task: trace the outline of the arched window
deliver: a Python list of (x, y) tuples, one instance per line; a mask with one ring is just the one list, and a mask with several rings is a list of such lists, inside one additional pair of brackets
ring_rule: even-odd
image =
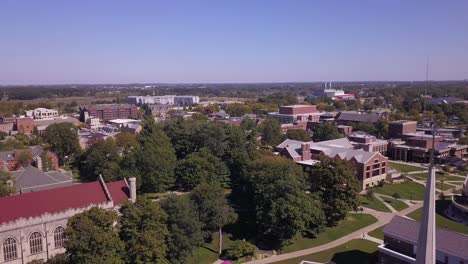
[(65, 239), (64, 228), (60, 226), (54, 230), (54, 240), (55, 248), (60, 248), (64, 246)]
[(35, 254), (39, 253), (43, 251), (42, 238), (42, 234), (38, 232), (33, 232), (35, 233), (32, 233), (29, 239), (30, 244), (30, 248), (31, 254)]
[(17, 251), (17, 243), (15, 239), (13, 238), (7, 238), (3, 243), (3, 249), (4, 261), (9, 261), (14, 260), (18, 258)]

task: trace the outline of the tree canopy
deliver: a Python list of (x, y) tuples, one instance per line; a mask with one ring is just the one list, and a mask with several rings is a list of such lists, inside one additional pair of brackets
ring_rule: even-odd
[(283, 139), (283, 135), (281, 129), (280, 123), (277, 120), (273, 119), (266, 119), (260, 126), (260, 131), (262, 134), (262, 142), (267, 145), (271, 146), (275, 146), (279, 144)]
[(330, 123), (324, 123), (326, 124), (321, 124), (316, 126), (312, 129), (313, 133), (313, 134), (312, 138), (314, 142), (330, 140), (335, 139), (343, 137), (342, 136), (334, 125)]
[(11, 172), (0, 170), (0, 197), (8, 196), (15, 193), (16, 191), (14, 184), (14, 180), (10, 173)]
[(58, 123), (56, 124), (52, 124), (47, 127), (45, 133), (45, 140), (50, 146), (50, 150), (56, 154), (59, 160), (59, 164), (64, 164), (67, 158), (72, 161), (81, 151), (78, 139), (77, 129), (73, 125), (69, 123)]
[(311, 139), (310, 135), (307, 131), (300, 129), (291, 129), (293, 130), (288, 130), (286, 133), (286, 138), (294, 140), (303, 141), (310, 141)]
[(99, 140), (94, 144), (89, 147), (81, 156), (79, 163), (80, 176), (83, 180), (88, 181), (95, 181), (101, 174), (106, 181), (114, 181), (120, 178), (120, 165), (121, 157), (118, 148), (114, 139), (113, 138), (109, 138), (105, 140)]

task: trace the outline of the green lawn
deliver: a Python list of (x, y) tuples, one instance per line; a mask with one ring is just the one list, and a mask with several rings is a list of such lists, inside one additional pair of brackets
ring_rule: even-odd
[(384, 226), (377, 228), (370, 232), (368, 232), (368, 235), (373, 237), (376, 238), (383, 240), (384, 238), (384, 234), (383, 232)]
[[(213, 239), (211, 243), (207, 243), (200, 247), (194, 250), (191, 257), (187, 259), (185, 263), (190, 264), (211, 264), (219, 258), (218, 253), (218, 248), (219, 238), (218, 233), (213, 234)], [(223, 249), (228, 248), (233, 241), (230, 234), (223, 233)]]
[(443, 184), (440, 182), (436, 182), (436, 188), (443, 191), (447, 191), (446, 190), (454, 188), (455, 186), (445, 183)]
[[(436, 218), (436, 223), (437, 227), (442, 228), (446, 228), (450, 230), (468, 235), (468, 226), (466, 226), (460, 223), (453, 221), (444, 215), (444, 212), (446, 208), (450, 205), (450, 200), (440, 200), (436, 201), (436, 209), (437, 213)], [(420, 221), (422, 212), (421, 208), (407, 215), (409, 217), (414, 219), (418, 221)]]
[[(441, 181), (439, 180), (450, 181), (462, 181), (465, 179), (456, 176), (437, 174), (436, 175), (436, 180)], [(415, 178), (419, 180), (426, 180), (427, 176), (427, 173), (418, 173), (414, 174), (409, 174), (408, 176)]]
[(289, 245), (282, 249), (281, 253), (286, 253), (304, 249), (313, 247), (327, 243), (335, 240), (346, 235), (378, 221), (376, 218), (370, 215), (366, 214), (350, 214), (335, 227), (328, 227), (323, 230), (316, 238), (310, 238), (302, 237), (295, 240)]
[(366, 196), (365, 195), (361, 195), (360, 197), (361, 201), (361, 205), (364, 207), (370, 208), (378, 211), (387, 212), (391, 212), (383, 203), (376, 198), (374, 196), (374, 199), (370, 199)]
[(391, 162), (389, 162), (389, 166), (394, 169), (400, 172), (406, 173), (407, 172), (420, 171), (425, 170), (422, 168), (410, 165), (403, 164)]
[(324, 263), (331, 261), (337, 264), (346, 264), (350, 263), (369, 264), (374, 263), (377, 259), (377, 250), (378, 244), (368, 240), (359, 239), (355, 239), (344, 244), (331, 249), (308, 255), (278, 262), (275, 262), (275, 264), (298, 264), (304, 260), (319, 262)]
[(384, 198), (385, 201), (391, 205), (389, 206), (391, 206), (398, 211), (401, 211), (409, 207), (407, 204), (397, 199), (391, 198)]
[(382, 187), (378, 186), (379, 187), (374, 187), (372, 188), (375, 193), (378, 193), (390, 196), (397, 192), (402, 199), (419, 200), (423, 200), (424, 196), (424, 186), (420, 184), (412, 182), (410, 183), (397, 183), (393, 184), (387, 183)]

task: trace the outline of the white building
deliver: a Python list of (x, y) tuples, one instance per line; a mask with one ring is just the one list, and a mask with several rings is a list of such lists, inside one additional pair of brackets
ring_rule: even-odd
[(58, 117), (58, 111), (54, 109), (41, 108), (37, 108), (33, 110), (26, 111), (26, 116), (31, 117), (34, 119), (46, 119)]
[(132, 104), (139, 105), (148, 104), (146, 105), (159, 104), (180, 105), (180, 106), (185, 105), (189, 105), (198, 104), (199, 102), (199, 97), (197, 96), (189, 96), (191, 95), (185, 96), (166, 95), (162, 96), (153, 96), (147, 95), (149, 96), (128, 96), (127, 101), (127, 103)]
[(136, 201), (136, 186), (135, 178), (130, 178), (128, 183), (126, 179), (106, 184), (101, 176), (99, 181), (74, 185), (50, 190), (40, 191), (4, 197), (0, 198), (0, 264), (6, 263), (10, 264), (43, 263), (55, 255), (65, 252), (64, 243), (66, 238), (64, 232), (69, 218), (93, 207), (116, 210), (127, 200)]

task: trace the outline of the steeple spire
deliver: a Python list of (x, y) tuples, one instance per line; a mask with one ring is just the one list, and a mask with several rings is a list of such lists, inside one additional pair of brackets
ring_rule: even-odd
[(435, 143), (436, 125), (434, 121), (432, 124), (432, 147), (430, 155), (430, 165), (426, 182), (425, 194), (424, 199), (422, 218), (419, 233), (416, 257), (416, 264), (435, 264), (436, 260), (435, 247), (436, 243), (435, 214), (435, 176), (434, 155)]

